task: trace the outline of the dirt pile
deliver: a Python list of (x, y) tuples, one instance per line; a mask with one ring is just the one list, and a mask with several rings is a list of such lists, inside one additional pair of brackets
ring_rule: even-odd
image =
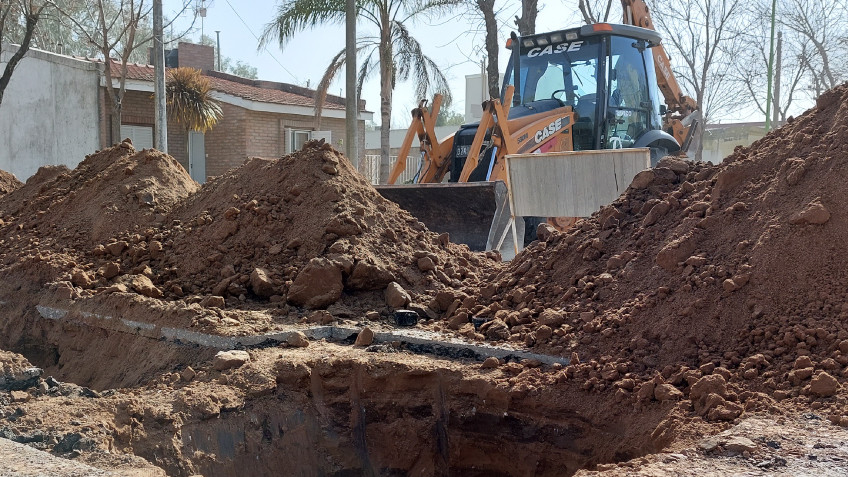
[(63, 167), (43, 167), (27, 184), (0, 200), (0, 212), (6, 226), (0, 229), (0, 245), (6, 246), (5, 267), (39, 286), (49, 282), (67, 298), (126, 292), (216, 307), (270, 307), (294, 311), (332, 308), (334, 316), (361, 316), (367, 311), (411, 307), (424, 317), (437, 316), (426, 306), (439, 288), (467, 289), (475, 284), (482, 268), (495, 262), (449, 241), (449, 236), (431, 233), (415, 218), (378, 194), (339, 152), (326, 143), (310, 142), (301, 151), (277, 160), (254, 159), (199, 188), (173, 158), (155, 151), (136, 152), (128, 141), (88, 157), (73, 172)]
[(444, 287), (459, 287), (476, 281), (479, 270), (487, 260), (482, 255), (470, 253), (466, 247), (450, 243), (448, 236), (433, 234), (409, 214), (380, 196), (340, 153), (327, 144), (317, 141), (308, 143), (301, 151), (277, 160), (255, 158), (215, 179), (174, 208), (163, 225), (121, 235), (97, 249), (103, 254), (88, 288), (102, 287), (124, 279), (126, 274), (142, 275), (143, 284), (134, 276), (130, 288), (150, 296), (177, 299), (192, 295), (208, 306), (236, 306), (250, 302), (288, 304), (301, 308), (322, 309), (340, 302), (336, 311), (385, 308), (384, 291), (392, 281), (403, 286), (392, 305), (399, 308), (422, 300), (422, 296)]
[(18, 229), (33, 230), (35, 234), (45, 238), (66, 239), (65, 247), (81, 248), (94, 245), (127, 229), (142, 228), (163, 218), (173, 205), (197, 190), (198, 186), (188, 175), (175, 159), (154, 150), (136, 151), (128, 140), (118, 145), (88, 156), (72, 171), (63, 166), (49, 166), (41, 168), (26, 184), (0, 201), (0, 210), (6, 222), (14, 222)]
[(23, 185), (0, 199), (0, 245), (3, 249), (2, 266), (6, 273), (15, 274), (21, 286), (40, 286), (45, 283), (66, 278), (77, 283), (87, 283), (91, 280), (85, 272), (93, 263), (92, 252), (104, 240), (128, 230), (132, 231), (161, 221), (174, 204), (199, 188), (174, 158), (153, 150), (135, 151), (131, 143), (126, 142), (88, 156), (73, 171), (61, 166), (44, 166)]
[[(806, 396), (812, 399), (834, 396), (848, 375), (848, 255), (841, 243), (848, 230), (848, 199), (842, 191), (848, 178), (848, 86), (838, 87), (819, 98), (817, 107), (747, 148), (739, 148), (718, 166), (666, 158), (654, 169), (639, 174), (624, 196), (565, 234), (542, 227), (539, 240), (493, 278), (492, 285), (482, 290), (483, 304), (461, 312), (489, 318), (478, 332), (490, 339), (514, 341), (585, 361), (571, 371), (587, 380), (587, 388), (613, 388), (639, 399), (675, 400), (689, 395), (697, 412), (710, 418), (727, 419), (740, 415), (747, 398)], [(748, 391), (744, 399), (736, 395), (729, 383)], [(651, 380), (642, 387), (637, 386), (640, 380)]]

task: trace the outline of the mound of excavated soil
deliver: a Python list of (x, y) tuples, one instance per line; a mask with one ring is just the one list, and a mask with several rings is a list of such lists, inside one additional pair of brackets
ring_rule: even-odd
[(92, 245), (127, 230), (148, 225), (168, 211), (173, 204), (194, 192), (198, 187), (177, 161), (167, 155), (154, 150), (136, 151), (128, 140), (121, 144), (88, 156), (72, 172), (63, 166), (45, 166), (23, 186), (0, 201), (0, 211), (6, 221), (14, 221), (21, 229), (32, 229), (42, 238), (78, 237), (83, 239), (80, 244), (67, 242), (66, 246)]
[[(388, 301), (394, 308), (430, 301), (425, 297), (444, 287), (460, 288), (476, 282), (481, 267), (492, 261), (429, 231), (412, 216), (378, 194), (339, 152), (326, 143), (310, 142), (301, 151), (277, 160), (253, 159), (219, 177), (173, 208), (162, 226), (132, 229), (96, 247), (85, 279), (74, 284), (90, 289), (121, 283), (147, 296), (174, 298), (196, 296), (205, 305), (224, 306), (227, 299), (234, 306), (245, 301), (287, 303), (300, 308), (320, 309), (337, 304), (362, 312), (378, 305), (385, 310), (384, 292), (392, 281), (402, 285)], [(421, 314), (429, 313), (421, 304)]]
[[(848, 197), (843, 192), (848, 176), (848, 85), (823, 94), (814, 109), (747, 148), (740, 148), (718, 166), (665, 159), (653, 170), (640, 173), (624, 195), (567, 234), (541, 227), (541, 241), (531, 246), (493, 279), (493, 284), (482, 291), (485, 306), (455, 312), (491, 318), (479, 331), (489, 339), (515, 341), (556, 353), (592, 360), (583, 370), (591, 388), (613, 386), (634, 391), (633, 381), (621, 378), (628, 373), (663, 373), (651, 386), (670, 383), (679, 391), (699, 397), (699, 410), (717, 407), (721, 397), (708, 407), (703, 401), (710, 392), (725, 398), (724, 380), (738, 381), (779, 398), (804, 393), (814, 398), (832, 396), (848, 373), (848, 252), (841, 245), (848, 231)], [(695, 389), (702, 374), (711, 374), (716, 367), (726, 376), (713, 377), (715, 388)], [(736, 416), (741, 409), (735, 402), (724, 416)], [(455, 325), (470, 327), (465, 318)], [(642, 397), (655, 397), (647, 389)], [(677, 396), (669, 387), (662, 391)]]
[(0, 216), (4, 225), (0, 228), (0, 244), (3, 248), (3, 266), (7, 272), (14, 272), (21, 286), (28, 280), (34, 285), (73, 276), (76, 283), (87, 283), (91, 280), (80, 271), (91, 266), (92, 249), (108, 238), (128, 231), (143, 230), (148, 226), (160, 222), (175, 203), (191, 194), (199, 187), (172, 157), (154, 150), (136, 152), (129, 140), (89, 156), (72, 171), (61, 165), (43, 167), (21, 187), (0, 198)]

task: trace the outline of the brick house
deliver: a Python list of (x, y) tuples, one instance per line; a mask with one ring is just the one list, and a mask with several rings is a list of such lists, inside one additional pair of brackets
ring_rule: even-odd
[[(314, 90), (284, 83), (247, 79), (214, 70), (214, 49), (209, 46), (179, 42), (178, 49), (167, 51), (165, 64), (169, 67), (196, 67), (211, 81), (213, 98), (220, 102), (223, 114), (218, 124), (205, 134), (187, 131), (178, 124), (168, 123), (168, 152), (182, 164), (195, 180), (202, 183), (210, 176), (216, 176), (242, 164), (246, 158), (254, 156), (275, 157), (297, 150), (309, 139), (325, 138), (340, 150), (344, 150), (345, 124), (345, 98), (328, 95), (324, 108), (320, 130), (315, 129), (314, 106)], [(153, 66), (132, 64), (128, 66), (125, 95), (123, 100), (121, 138), (111, 138), (109, 129), (111, 109), (110, 99), (105, 87), (105, 80), (101, 80), (100, 138), (102, 148), (129, 136), (137, 147), (152, 147), (154, 117), (153, 84)], [(365, 103), (361, 100), (358, 121), (360, 158), (365, 147), (364, 121), (371, 119), (372, 113), (365, 110)]]

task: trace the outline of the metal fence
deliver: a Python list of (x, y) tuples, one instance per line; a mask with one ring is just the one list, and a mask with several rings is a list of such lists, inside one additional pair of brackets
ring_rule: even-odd
[[(372, 184), (379, 184), (380, 170), (380, 155), (364, 155), (359, 166), (359, 172), (365, 176)], [(419, 160), (418, 156), (409, 155), (406, 160), (406, 168), (395, 183), (397, 184), (410, 183), (413, 179), (417, 171)], [(397, 156), (389, 156), (392, 168), (397, 160)]]

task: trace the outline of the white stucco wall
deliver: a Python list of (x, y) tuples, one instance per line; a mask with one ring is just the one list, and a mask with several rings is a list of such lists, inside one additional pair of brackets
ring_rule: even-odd
[[(0, 106), (0, 169), (13, 173), (24, 182), (42, 166), (62, 164), (72, 168), (99, 147), (98, 108), (98, 71), (94, 63), (38, 50), (30, 50), (15, 69)], [(4, 44), (0, 50), (0, 68), (5, 68), (5, 64), (14, 53), (16, 47)]]

